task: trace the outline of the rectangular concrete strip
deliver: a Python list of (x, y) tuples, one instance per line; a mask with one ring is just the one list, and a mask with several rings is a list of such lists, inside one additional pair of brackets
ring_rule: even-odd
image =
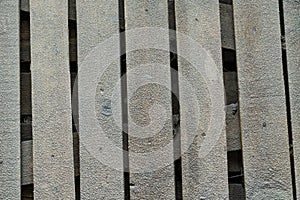
[(287, 60), (289, 83), (290, 103), (291, 115), (292, 129), (294, 157), (296, 188), (297, 199), (300, 199), (300, 122), (300, 74), (300, 24), (299, 20), (300, 14), (300, 3), (294, 0), (284, 0), (283, 6), (284, 10), (285, 36)]
[(180, 108), (181, 119), (180, 123), (181, 129), (182, 173), (183, 199), (228, 199), (227, 153), (225, 127), (225, 112), (224, 93), (221, 52), (221, 38), (220, 25), (219, 4), (219, 0), (177, 0), (175, 3), (178, 49), (179, 58), (178, 63), (179, 76)]
[(253, 1), (241, 0), (233, 0), (233, 4), (235, 23), (236, 53), (237, 57), (238, 78), (239, 92), (239, 101), (241, 128), (246, 197), (248, 199), (293, 199), (289, 147), (285, 94), (284, 87), (283, 70), (281, 50), (280, 31), (279, 8), (277, 0), (257, 0)]
[(19, 37), (19, 2), (14, 0), (7, 0), (3, 1), (0, 1), (0, 78), (1, 82), (0, 87), (0, 160), (0, 199), (20, 199), (21, 195), (20, 152), (20, 58), (19, 54), (20, 50)]
[(76, 2), (77, 9), (78, 49), (78, 87), (79, 109), (79, 125), (80, 157), (80, 191), (81, 199), (124, 199), (123, 167), (121, 105), (120, 67), (119, 44), (119, 15), (118, 0), (102, 1), (92, 1), (80, 0)]
[[(127, 63), (127, 72), (128, 102), (129, 160), (131, 191), (131, 197), (134, 199), (175, 199), (175, 190), (173, 158), (172, 114), (170, 61), (169, 44), (168, 19), (168, 6), (167, 1), (156, 0), (152, 1), (144, 0), (139, 1), (133, 0), (127, 0), (125, 4), (126, 35)], [(150, 30), (146, 29), (150, 27), (155, 27)]]
[(31, 60), (32, 86), (33, 144), (33, 169), (34, 195), (35, 199), (75, 199), (74, 173), (73, 154), (72, 125), (71, 98), (70, 85), (68, 41), (68, 0), (51, 0), (53, 1), (41, 0), (37, 1), (31, 0), (30, 5), (31, 41)]

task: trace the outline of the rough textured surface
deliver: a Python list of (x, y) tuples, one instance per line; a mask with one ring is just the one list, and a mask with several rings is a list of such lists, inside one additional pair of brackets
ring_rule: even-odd
[(71, 101), (68, 46), (68, 18), (67, 13), (68, 7), (67, 0), (54, 0), (50, 2), (46, 0), (30, 1), (31, 39), (31, 53), (32, 91), (33, 138), (33, 162), (34, 184), (34, 195), (35, 199), (72, 199), (75, 197), (72, 130), (71, 109)]
[(234, 32), (233, 25), (234, 27), (232, 5), (220, 3), (220, 13), (221, 29), (222, 47), (225, 48), (234, 50), (235, 48)]
[[(114, 144), (113, 149), (122, 148), (122, 139), (121, 122), (114, 119), (110, 112), (111, 111), (120, 118), (121, 103), (120, 96), (115, 98), (112, 95), (114, 88), (120, 94), (120, 88), (115, 88), (120, 76), (120, 63), (118, 54), (113, 63), (108, 63), (109, 65), (102, 74), (96, 74), (100, 66), (93, 64), (87, 66), (83, 64), (88, 54), (96, 47), (101, 47), (99, 43), (109, 40), (112, 47), (116, 49), (116, 53), (119, 49), (119, 39), (111, 40), (112, 34), (119, 34), (119, 25), (118, 0), (104, 1), (92, 1), (78, 0), (77, 5), (78, 45), (78, 60), (79, 64), (78, 75), (79, 112), (80, 148), (80, 175), (81, 199), (124, 199), (124, 183), (123, 178), (122, 165), (122, 152), (117, 152), (117, 155), (112, 152), (105, 152), (112, 156), (117, 156), (110, 159), (113, 160), (120, 157), (120, 161), (113, 166), (108, 165), (94, 156), (95, 151), (99, 151), (104, 155), (101, 151), (107, 146), (100, 141), (105, 141), (103, 137), (107, 137)], [(102, 135), (95, 138), (94, 143), (98, 148), (83, 142), (90, 137), (90, 135), (99, 134), (97, 127), (93, 127), (89, 126), (89, 122), (96, 116), (87, 116), (90, 110), (96, 114), (98, 123), (103, 131)], [(96, 92), (88, 95), (93, 95), (91, 101), (95, 100), (96, 108), (90, 108), (90, 103), (89, 96), (83, 95), (87, 87), (97, 87)], [(93, 72), (98, 78), (95, 83), (93, 79), (83, 81), (86, 73), (83, 68), (88, 66), (90, 72)], [(100, 56), (96, 58), (91, 58), (96, 62), (110, 62), (108, 57)], [(110, 107), (113, 101), (118, 101), (120, 104), (116, 105), (118, 107)], [(108, 53), (110, 49), (104, 49), (104, 53)], [(102, 111), (107, 108), (106, 112)]]
[[(142, 49), (127, 53), (127, 66), (128, 74), (127, 81), (128, 89), (129, 133), (129, 155), (130, 177), (131, 189), (131, 199), (175, 199), (173, 156), (172, 112), (171, 103), (171, 78), (169, 58), (169, 52), (156, 49)], [(134, 28), (151, 27), (156, 27), (168, 29), (168, 8), (167, 1), (156, 0), (152, 1), (148, 0), (139, 1), (133, 0), (128, 0), (125, 4), (125, 10), (126, 30), (134, 30)], [(150, 42), (156, 43), (156, 36), (160, 37), (161, 44), (168, 50), (169, 48), (169, 38), (167, 30), (164, 35), (146, 35), (145, 42), (154, 39)], [(148, 48), (142, 41), (135, 38), (127, 37), (126, 48), (129, 49), (136, 45), (139, 41), (142, 47)], [(141, 159), (138, 155), (143, 153), (150, 153), (146, 160)], [(166, 148), (158, 158), (154, 152), (162, 149)], [(144, 171), (136, 172), (138, 167), (148, 169)], [(157, 124), (164, 124), (160, 129), (155, 129)], [(153, 166), (159, 165), (160, 162), (161, 167), (157, 169)], [(149, 134), (146, 138), (142, 138), (145, 134)], [(137, 126), (130, 126), (134, 122)]]
[[(68, 11), (69, 19), (75, 20), (76, 18), (76, 0), (68, 0), (68, 5), (69, 5), (68, 9), (69, 9)], [(28, 11), (30, 11), (29, 6), (29, 0), (20, 0), (20, 5), (21, 3), (20, 7), (22, 11), (30, 12)]]
[(0, 152), (0, 199), (20, 199), (20, 184), (21, 180), (20, 169), (20, 93), (20, 77), (19, 72), (20, 68), (19, 61), (19, 2), (14, 0), (8, 0), (4, 1), (0, 1), (0, 78), (1, 82), (0, 87)]
[[(33, 184), (33, 161), (32, 154), (33, 156), (32, 147), (32, 140), (28, 140), (26, 141), (22, 141), (21, 146), (22, 150), (21, 155), (22, 153), (21, 162), (22, 162), (21, 166), (22, 174), (21, 172), (22, 181), (22, 185), (26, 185)], [(74, 162), (75, 170), (74, 168), (75, 174), (75, 176), (79, 176), (79, 149), (78, 138), (78, 134), (76, 131), (74, 134), (73, 132), (74, 144)]]
[[(20, 50), (21, 48), (20, 54), (21, 62), (30, 62), (30, 30), (29, 13), (23, 13), (22, 17), (21, 18), (21, 26), (20, 24), (21, 30), (20, 40), (21, 44)], [(70, 35), (69, 33), (70, 46), (70, 50), (69, 48), (70, 54), (70, 61), (77, 61), (77, 55), (76, 48), (77, 44), (75, 31), (76, 25), (74, 21), (73, 20), (69, 20), (69, 29)], [(68, 8), (71, 9), (71, 7)], [(74, 12), (76, 11), (71, 11)]]
[(289, 82), (290, 100), (292, 123), (293, 144), (294, 152), (295, 173), (296, 177), (297, 199), (300, 199), (300, 25), (299, 21), (300, 11), (300, 0), (284, 0), (284, 10), (285, 32), (285, 36), (286, 44), (288, 72)]
[(280, 34), (279, 9), (277, 0), (257, 0), (253, 1), (241, 0), (233, 0), (234, 18), (239, 19), (235, 21), (235, 30), (239, 93), (240, 113), (242, 140), (246, 195), (246, 199), (293, 199), (288, 138), (286, 107), (281, 50)]
[[(225, 116), (224, 107), (224, 94), (221, 58), (221, 39), (219, 9), (219, 1), (215, 0), (205, 0), (201, 1), (195, 0), (179, 0), (175, 2), (176, 9), (176, 25), (178, 31), (187, 35), (193, 39), (200, 45), (210, 54), (217, 68), (217, 79), (222, 81), (216, 86), (215, 91), (208, 91), (208, 86), (199, 70), (179, 57), (179, 80), (181, 124), (181, 130), (182, 150), (185, 149), (185, 140), (193, 140), (193, 142), (182, 156), (182, 169), (183, 199), (228, 199), (227, 161), (225, 126), (225, 122), (220, 126), (225, 127), (219, 132), (211, 133), (207, 132), (211, 117), (214, 116)], [(188, 51), (187, 56), (193, 56), (196, 50), (192, 49), (182, 49), (186, 40), (178, 40), (178, 51), (181, 56), (186, 51)], [(220, 99), (222, 105), (218, 105), (220, 109), (213, 114), (210, 95), (217, 95)], [(206, 68), (210, 70), (214, 66), (208, 66), (209, 58), (204, 54), (197, 58), (199, 63), (203, 63)], [(204, 152), (199, 152), (202, 146), (211, 143), (212, 147), (205, 157), (197, 157)], [(198, 101), (197, 107), (199, 110), (193, 110), (191, 105), (194, 99), (189, 99), (190, 94), (188, 90), (193, 91), (194, 98)], [(195, 121), (189, 116), (200, 115), (199, 121)], [(188, 80), (190, 85), (184, 85), (184, 77)], [(194, 127), (198, 128), (197, 132)]]

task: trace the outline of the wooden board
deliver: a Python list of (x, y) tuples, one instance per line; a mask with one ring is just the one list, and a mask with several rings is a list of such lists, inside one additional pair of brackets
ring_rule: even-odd
[[(178, 63), (179, 73), (180, 111), (181, 117), (180, 126), (181, 126), (182, 172), (183, 199), (228, 199), (227, 159), (225, 127), (224, 96), (223, 79), (221, 59), (221, 38), (220, 27), (219, 4), (219, 0), (178, 0), (175, 4), (178, 49), (179, 57)], [(187, 36), (193, 40), (189, 44)], [(212, 128), (212, 126), (219, 127), (218, 129)], [(206, 73), (210, 70), (213, 74)], [(180, 37), (180, 33), (185, 34)], [(199, 116), (194, 118), (190, 116)]]
[[(120, 49), (119, 40), (119, 23), (118, 0), (105, 1), (92, 1), (78, 0), (77, 5), (78, 48), (78, 93), (79, 99), (80, 161), (80, 181), (81, 199), (124, 199), (124, 191), (122, 151), (122, 122), (114, 119), (114, 115), (121, 117), (121, 96), (113, 97), (112, 95), (115, 88), (117, 94), (121, 94), (120, 87), (115, 86), (119, 82), (120, 72), (120, 59), (118, 54)], [(95, 57), (85, 57), (93, 55), (93, 51), (101, 50)], [(106, 41), (110, 48), (101, 46), (101, 43)], [(103, 62), (109, 65), (102, 71), (98, 71), (105, 66)], [(108, 59), (115, 55), (113, 61)], [(110, 147), (112, 151), (105, 151)], [(120, 103), (115, 103), (116, 100)], [(114, 53), (109, 52), (114, 51)]]
[(280, 33), (279, 9), (277, 0), (252, 1), (242, 0), (233, 0), (234, 13), (235, 23), (236, 49), (238, 73), (239, 96), (241, 128), (245, 179), (246, 199), (293, 199), (291, 175), (286, 108), (281, 50)]
[[(130, 169), (131, 199), (175, 199), (173, 155), (172, 113), (171, 91), (171, 82), (169, 44), (168, 19), (168, 6), (167, 1), (156, 0), (152, 1), (144, 0), (141, 1), (129, 0), (125, 2), (125, 10), (126, 30), (134, 32), (135, 28), (143, 28), (151, 27), (164, 28), (163, 34), (159, 31), (147, 34), (145, 30), (143, 35), (136, 34), (137, 37), (132, 37), (133, 34), (128, 33), (126, 39), (126, 49), (130, 52), (126, 54), (127, 63), (128, 113), (129, 126), (128, 131), (129, 137), (129, 165)], [(156, 46), (163, 46), (166, 51), (155, 49), (149, 49), (149, 40)], [(158, 150), (162, 152), (159, 157), (157, 154)], [(131, 53), (131, 49), (137, 49)]]
[(290, 102), (292, 129), (293, 141), (294, 159), (295, 173), (297, 192), (297, 199), (300, 199), (300, 123), (299, 125), (300, 117), (300, 56), (300, 25), (299, 21), (300, 11), (300, 2), (293, 0), (284, 0), (284, 15), (285, 31), (285, 35), (287, 58), (287, 62), (289, 82)]
[(34, 195), (35, 199), (73, 199), (75, 196), (72, 131), (71, 106), (70, 76), (69, 71), (68, 34), (68, 0), (54, 0), (50, 2), (46, 0), (34, 1), (30, 1), (31, 43), (31, 53), (32, 91), (33, 138), (33, 151)]
[(234, 32), (233, 25), (234, 27), (233, 14), (232, 5), (220, 3), (220, 15), (221, 27), (221, 31), (222, 47), (225, 48), (234, 50), (235, 48)]
[(0, 87), (0, 119), (1, 123), (0, 128), (0, 199), (20, 199), (21, 194), (20, 187), (21, 180), (20, 167), (20, 98), (20, 77), (19, 73), (20, 67), (19, 44), (19, 5), (18, 1), (10, 0), (0, 2), (0, 78), (1, 82)]
[(26, 15), (21, 18), (20, 27), (20, 33), (21, 31), (20, 38), (20, 56), (21, 62), (30, 62), (31, 58), (30, 57), (30, 22), (29, 15), (26, 16)]
[(22, 185), (26, 185), (33, 184), (33, 159), (32, 154), (33, 156), (32, 145), (32, 140), (27, 140), (29, 141), (23, 141), (21, 144), (21, 152), (22, 156), (21, 161), (22, 159), (22, 164), (21, 172), (22, 182), (21, 180)]
[(237, 77), (237, 73), (235, 72), (225, 72), (223, 73), (224, 83), (226, 98), (226, 105), (235, 104), (238, 102), (238, 94)]
[(30, 115), (32, 114), (31, 109), (32, 111), (31, 100), (31, 74), (29, 73), (21, 73), (20, 77), (21, 85), (20, 84), (21, 88), (21, 115)]

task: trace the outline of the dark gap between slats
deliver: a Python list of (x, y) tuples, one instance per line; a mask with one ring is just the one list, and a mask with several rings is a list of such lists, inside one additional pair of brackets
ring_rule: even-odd
[(29, 12), (21, 11), (20, 12), (20, 60), (21, 64), (24, 63), (30, 63), (30, 14)]
[(119, 0), (119, 22), (120, 44), (120, 51), (121, 55), (120, 60), (120, 67), (121, 89), (121, 93), (122, 121), (122, 137), (123, 159), (123, 167), (124, 189), (124, 199), (126, 200), (130, 200), (130, 177), (128, 145), (128, 119), (127, 96), (127, 79), (126, 75), (127, 71), (126, 60), (126, 46), (125, 23), (125, 7), (124, 0)]
[(279, 0), (279, 7), (280, 19), (281, 35), (282, 53), (282, 57), (283, 71), (285, 88), (286, 104), (287, 116), (288, 132), (289, 136), (290, 156), (291, 176), (292, 177), (293, 197), (294, 200), (296, 200), (297, 195), (296, 194), (296, 189), (295, 168), (294, 160), (293, 147), (293, 139), (291, 119), (291, 111), (290, 100), (289, 83), (288, 72), (287, 59), (287, 55), (285, 47), (285, 30), (284, 15), (283, 0)]
[[(74, 170), (74, 174), (77, 175), (76, 170), (80, 171), (80, 162), (79, 155), (75, 155), (75, 154), (79, 154), (79, 137), (74, 137), (77, 135), (74, 133), (78, 132), (78, 124), (76, 124), (78, 121), (78, 85), (74, 85), (79, 83), (76, 81), (78, 73), (77, 51), (77, 23), (76, 19), (74, 20), (68, 19), (69, 37), (69, 66), (71, 85), (71, 91), (72, 111), (72, 115), (73, 149)], [(75, 199), (78, 200), (80, 199), (80, 180), (79, 176), (75, 176), (74, 181), (75, 185)], [(71, 1), (69, 0), (68, 3), (68, 12), (70, 12), (71, 3)], [(75, 166), (77, 162), (78, 166)], [(70, 13), (68, 14), (70, 17)], [(76, 12), (75, 15), (76, 17)]]
[[(20, 115), (20, 122), (21, 130), (20, 132), (21, 142), (23, 141), (32, 140), (32, 115), (31, 106), (25, 106), (31, 103), (31, 81), (30, 58), (30, 16), (29, 12), (25, 12), (20, 10), (20, 66), (20, 103), (21, 101), (20, 110), (21, 110)], [(28, 185), (21, 185), (21, 199), (24, 200), (34, 199), (33, 194), (33, 184)], [(28, 107), (29, 110), (24, 114), (24, 107)], [(22, 166), (23, 153), (21, 148), (21, 164)]]
[[(233, 184), (239, 184), (244, 188), (243, 162), (242, 154), (242, 150), (237, 150), (235, 151), (231, 151), (227, 152), (228, 174), (228, 179), (229, 187)], [(237, 73), (236, 55), (236, 51), (230, 49), (222, 48), (222, 55), (223, 73), (224, 77), (226, 77), (226, 73)], [(224, 85), (226, 97), (225, 104), (228, 105), (234, 103), (238, 103), (238, 92), (231, 89), (236, 87), (234, 85), (238, 85), (238, 81), (237, 78), (234, 80), (232, 80), (225, 83), (225, 78), (224, 81)], [(228, 4), (232, 5), (232, 0), (219, 0), (219, 3)], [(232, 199), (236, 197), (236, 194), (232, 194), (232, 190), (229, 190), (229, 199)], [(221, 30), (221, 34), (227, 32), (223, 30)], [(245, 192), (243, 189), (242, 193), (245, 194)], [(220, 17), (223, 16), (220, 12)], [(234, 23), (234, 19), (232, 19), (233, 24)], [(222, 9), (219, 11), (222, 12)], [(237, 106), (240, 104), (236, 104)], [(239, 111), (237, 114), (239, 115)]]
[(220, 3), (232, 5), (232, 0), (219, 0)]
[(27, 61), (28, 62), (21, 62), (21, 63), (20, 66), (21, 64), (20, 71), (22, 73), (31, 73), (30, 65), (31, 63)]
[(22, 186), (21, 197), (22, 200), (30, 200), (34, 199), (33, 194), (33, 184), (29, 184), (31, 185), (26, 185)]
[(80, 176), (75, 176), (75, 198), (76, 200), (80, 200)]
[(175, 190), (176, 200), (180, 200), (183, 199), (182, 190), (182, 170), (181, 149), (181, 145), (180, 122), (180, 113), (179, 90), (178, 66), (177, 48), (176, 29), (175, 4), (174, 0), (168, 0), (168, 12), (169, 34), (170, 42), (169, 40), (170, 50), (171, 79), (172, 101), (172, 113), (173, 133), (174, 137), (176, 135), (173, 140), (173, 155), (174, 161), (175, 183)]
[(228, 162), (228, 170), (229, 168), (228, 175), (228, 180), (229, 184), (239, 184), (243, 185), (244, 181), (243, 167), (242, 164), (242, 151), (240, 150), (236, 150), (238, 151), (231, 151), (227, 152)]
[(222, 48), (222, 55), (223, 71), (226, 72), (235, 72), (237, 71), (236, 60), (236, 54), (235, 50), (228, 49), (224, 48)]

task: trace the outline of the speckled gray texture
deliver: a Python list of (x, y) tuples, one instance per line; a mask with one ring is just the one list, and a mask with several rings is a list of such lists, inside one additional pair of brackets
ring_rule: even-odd
[(19, 59), (19, 2), (14, 0), (6, 0), (4, 1), (0, 1), (0, 78), (1, 82), (0, 87), (0, 152), (0, 199), (20, 199), (21, 190), (20, 189), (21, 180), (20, 169), (20, 77), (19, 72), (20, 68)]
[[(69, 19), (74, 20), (76, 20), (76, 0), (68, 0), (68, 6), (69, 4), (68, 13)], [(23, 11), (27, 12), (31, 11), (29, 9), (29, 0), (20, 0), (20, 9)]]
[[(96, 114), (98, 123), (101, 127), (105, 136), (114, 143), (114, 148), (118, 148), (122, 149), (122, 134), (120, 121), (116, 122), (110, 112), (114, 112), (120, 119), (121, 113), (121, 104), (120, 95), (113, 100), (112, 93), (119, 81), (120, 73), (120, 61), (118, 56), (103, 72), (103, 76), (96, 74), (99, 77), (96, 83), (91, 80), (83, 81), (84, 74), (83, 69), (86, 56), (96, 47), (100, 47), (100, 43), (108, 40), (112, 42), (111, 46), (117, 47), (116, 53), (119, 49), (119, 40), (112, 41), (109, 37), (119, 33), (119, 23), (118, 0), (102, 1), (93, 0), (95, 1), (78, 0), (77, 5), (78, 49), (78, 61), (79, 65), (78, 74), (79, 115), (79, 121), (80, 157), (80, 166), (81, 200), (100, 199), (124, 199), (124, 189), (123, 172), (116, 169), (117, 167), (122, 171), (123, 165), (114, 166), (110, 166), (93, 156), (93, 152), (88, 151), (89, 143), (82, 143), (90, 134), (96, 134), (95, 130), (97, 127), (88, 126), (89, 118), (94, 116), (89, 116), (83, 117), (83, 115), (90, 111), (83, 108), (87, 106), (88, 101), (86, 101), (87, 97), (82, 95), (86, 87), (95, 86), (92, 84), (97, 84), (94, 96), (96, 108), (93, 108)], [(96, 72), (99, 66), (92, 65), (88, 66), (91, 72)], [(95, 58), (95, 62), (100, 60), (109, 62), (108, 58), (99, 56)], [(117, 156), (121, 158), (120, 162), (122, 163), (122, 152)], [(120, 88), (116, 88), (117, 94), (121, 93)], [(119, 105), (111, 103), (118, 100)], [(110, 49), (102, 49), (107, 53)], [(114, 156), (111, 160), (117, 159)], [(102, 145), (99, 149), (104, 149)], [(118, 107), (110, 107), (115, 105)], [(109, 154), (114, 152), (107, 152)], [(102, 141), (104, 138), (100, 138)]]
[(68, 0), (51, 0), (53, 1), (41, 0), (37, 1), (33, 0), (30, 3), (31, 39), (31, 58), (32, 86), (33, 144), (33, 163), (34, 195), (35, 199), (75, 199), (75, 193), (74, 174), (73, 151), (71, 108), (71, 100), (68, 43)]
[[(140, 49), (136, 51), (127, 53), (127, 65), (129, 73), (128, 77), (128, 102), (129, 120), (137, 125), (137, 127), (129, 126), (129, 163), (131, 168), (130, 175), (130, 182), (135, 185), (131, 187), (131, 199), (174, 199), (175, 195), (173, 159), (172, 111), (171, 104), (171, 84), (170, 61), (169, 52), (156, 49)], [(167, 1), (156, 0), (152, 1), (148, 0), (139, 1), (135, 0), (129, 0), (125, 2), (125, 8), (126, 30), (134, 30), (135, 28), (150, 27), (156, 27), (168, 29), (168, 8)], [(140, 138), (138, 137), (146, 133), (148, 129), (142, 132), (142, 127), (149, 126), (154, 127), (162, 122), (164, 126), (156, 130), (148, 132), (154, 134), (146, 138)], [(169, 36), (167, 30), (164, 35), (159, 35), (161, 43), (159, 44), (169, 50)], [(144, 43), (139, 40), (132, 39), (127, 37), (127, 49), (129, 49), (138, 42)], [(144, 160), (139, 158), (137, 155), (142, 153), (149, 153), (149, 157)], [(145, 35), (145, 41), (149, 41), (158, 35)], [(137, 172), (134, 167), (140, 167), (149, 170), (148, 172), (144, 171)], [(153, 152), (164, 149), (159, 156)], [(162, 165), (158, 168), (154, 167), (158, 164)], [(155, 39), (150, 42), (156, 43)], [(142, 47), (148, 48), (145, 44)], [(143, 79), (147, 81), (139, 82)], [(155, 80), (159, 80), (158, 84)], [(158, 109), (158, 105), (162, 107)], [(159, 70), (154, 67), (159, 67)]]
[(300, 200), (300, 20), (299, 22), (300, 14), (300, 0), (284, 0), (284, 10), (285, 32), (285, 36), (287, 55), (287, 59), (289, 82), (290, 100), (292, 123), (293, 144), (294, 152), (295, 173), (296, 177), (297, 197)]
[[(195, 139), (182, 157), (182, 169), (183, 199), (228, 199), (227, 160), (227, 154), (225, 128), (214, 134), (220, 134), (213, 139), (213, 146), (205, 157), (198, 157), (204, 153), (199, 150), (205, 143), (208, 136), (207, 132), (209, 124), (214, 123), (209, 120), (211, 116), (216, 116), (225, 115), (224, 108), (225, 108), (224, 101), (217, 113), (212, 113), (210, 94), (214, 94), (214, 91), (209, 91), (201, 72), (189, 63), (185, 62), (184, 59), (179, 58), (179, 82), (181, 113), (181, 129), (182, 139)], [(218, 71), (217, 77), (221, 81), (220, 85), (216, 85), (219, 97), (218, 98), (224, 99), (223, 90), (223, 79), (221, 59), (221, 37), (220, 28), (219, 1), (215, 0), (179, 0), (175, 2), (176, 8), (176, 25), (178, 31), (187, 35), (196, 41), (198, 45), (201, 45), (203, 49), (209, 53), (214, 61)], [(189, 94), (187, 89), (194, 90), (194, 95), (198, 102), (199, 112), (190, 108), (191, 99), (188, 99)], [(180, 54), (188, 49), (182, 49), (185, 41), (178, 39), (178, 52)], [(207, 61), (208, 57), (199, 58), (199, 63), (203, 64), (207, 67), (214, 67), (205, 65)], [(190, 121), (191, 116), (199, 114), (199, 121)], [(184, 78), (189, 79), (190, 86), (182, 84)], [(187, 54), (194, 55), (193, 49), (189, 49)], [(225, 127), (225, 122), (218, 121), (222, 127)], [(194, 130), (195, 126), (199, 130)]]
[(245, 179), (246, 199), (293, 199), (290, 163), (285, 95), (284, 88), (283, 71), (281, 51), (279, 11), (278, 0), (256, 0), (252, 1), (242, 0), (233, 0), (235, 24), (236, 48), (238, 74), (239, 96), (243, 155), (243, 159)]

